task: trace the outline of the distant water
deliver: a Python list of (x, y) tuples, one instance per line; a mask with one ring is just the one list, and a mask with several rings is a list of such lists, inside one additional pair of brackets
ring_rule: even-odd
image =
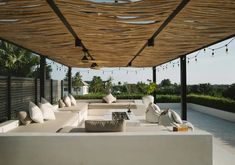
[[(188, 112), (188, 121), (189, 121), (194, 125), (195, 129), (200, 128), (198, 129), (204, 130), (214, 135), (214, 137), (218, 138), (226, 144), (230, 145), (231, 147), (235, 148), (235, 123), (233, 122), (228, 121), (212, 116), (199, 112), (189, 109)], [(176, 110), (179, 114), (180, 114), (180, 110)]]

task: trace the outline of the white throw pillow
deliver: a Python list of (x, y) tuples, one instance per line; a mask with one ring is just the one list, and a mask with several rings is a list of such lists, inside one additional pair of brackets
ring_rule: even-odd
[(29, 110), (30, 118), (35, 122), (39, 123), (43, 123), (44, 121), (43, 120), (43, 116), (42, 112), (39, 107), (32, 102), (29, 102)]
[(76, 105), (76, 101), (74, 97), (70, 94), (69, 93), (69, 97), (71, 101), (71, 105), (74, 106)]
[(172, 117), (175, 122), (179, 124), (183, 124), (181, 117), (174, 111), (172, 110), (170, 110), (171, 114)]
[(44, 119), (47, 120), (55, 120), (55, 115), (53, 110), (51, 106), (47, 103), (41, 104), (43, 103), (39, 103), (39, 108), (41, 109), (43, 116)]
[(149, 103), (154, 103), (154, 97), (150, 95), (146, 95), (148, 96), (143, 96), (142, 99), (142, 101), (146, 108), (149, 106)]
[(116, 102), (116, 99), (111, 93), (103, 97), (103, 101), (104, 100), (109, 104), (113, 102)]
[(161, 111), (158, 105), (157, 105), (153, 103), (152, 104), (150, 103), (152, 105), (153, 109), (159, 113), (161, 113)]
[(46, 98), (41, 97), (41, 103), (43, 104), (47, 104), (51, 107), (54, 112), (58, 112), (58, 106), (55, 106), (50, 103), (50, 102), (45, 99)]
[(63, 102), (64, 100), (65, 105), (68, 107), (72, 106), (71, 105), (71, 98), (70, 100), (69, 96), (65, 96)]

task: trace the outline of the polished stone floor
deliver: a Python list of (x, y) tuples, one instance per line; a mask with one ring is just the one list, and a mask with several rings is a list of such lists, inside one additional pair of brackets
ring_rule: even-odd
[[(192, 110), (188, 109), (188, 121), (189, 121), (194, 124), (195, 129), (199, 129), (204, 130), (212, 134), (213, 136), (213, 165), (234, 165), (235, 163), (235, 123), (233, 122), (228, 121), (215, 117), (199, 112)], [(179, 113), (180, 113), (180, 110), (175, 110)]]

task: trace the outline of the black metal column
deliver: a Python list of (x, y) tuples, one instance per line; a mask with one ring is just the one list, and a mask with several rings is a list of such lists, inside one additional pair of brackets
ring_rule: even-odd
[(68, 93), (71, 93), (72, 89), (72, 71), (71, 67), (68, 67)]
[(180, 56), (180, 65), (181, 63), (180, 69), (181, 75), (180, 73), (181, 77), (181, 117), (183, 120), (187, 120), (187, 99), (186, 95), (187, 91), (187, 86), (186, 71), (186, 56), (182, 56), (181, 58)]
[(7, 99), (8, 107), (8, 113), (7, 114), (8, 120), (11, 120), (11, 75), (9, 75), (7, 81), (7, 89), (8, 87), (7, 91), (8, 89), (7, 93), (8, 91), (8, 97), (7, 95), (8, 101)]
[[(153, 76), (152, 74), (153, 78), (153, 83), (157, 84), (156, 83), (156, 66), (155, 66), (152, 68), (153, 72)], [(154, 101), (155, 104), (156, 102), (156, 89), (153, 93)]]
[(40, 100), (41, 98), (41, 97), (45, 97), (45, 88), (46, 74), (46, 57), (44, 56), (40, 56)]
[(51, 101), (50, 101), (52, 105), (53, 103), (53, 79), (51, 79), (50, 82), (50, 88), (51, 86), (50, 91), (50, 97), (51, 95), (50, 99), (51, 97)]
[(64, 87), (64, 82), (65, 81), (61, 80), (61, 99), (63, 99)]
[(38, 92), (37, 85), (38, 87), (37, 79), (36, 77), (35, 80), (35, 104), (39, 103), (38, 102)]

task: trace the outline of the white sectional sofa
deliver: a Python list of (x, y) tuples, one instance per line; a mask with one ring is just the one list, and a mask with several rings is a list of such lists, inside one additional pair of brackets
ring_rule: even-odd
[[(82, 101), (77, 104), (77, 107), (61, 108), (59, 112), (55, 112), (56, 120), (52, 121), (47, 121), (42, 124), (31, 124), (27, 126), (21, 126), (6, 133), (0, 133), (0, 164), (9, 165), (17, 165), (21, 164), (26, 165), (39, 165), (43, 164), (48, 165), (96, 165), (102, 165), (106, 164), (115, 165), (151, 165), (155, 164), (168, 165), (212, 165), (212, 135), (205, 132), (172, 132), (163, 127), (156, 124), (146, 125), (139, 127), (128, 127), (125, 132), (89, 133), (84, 131), (83, 126), (77, 126), (91, 114), (104, 115), (108, 109), (96, 111), (98, 109), (88, 109), (88, 103)], [(139, 110), (133, 112), (138, 114)]]

